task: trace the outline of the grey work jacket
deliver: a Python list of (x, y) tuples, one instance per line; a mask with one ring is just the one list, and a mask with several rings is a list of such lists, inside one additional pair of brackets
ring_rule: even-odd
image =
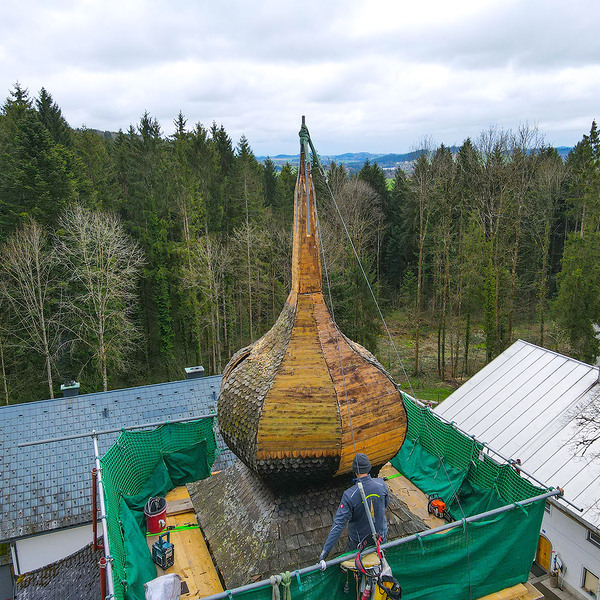
[[(324, 559), (337, 542), (347, 522), (348, 524), (348, 534), (353, 546), (358, 546), (366, 537), (371, 535), (371, 530), (357, 483), (344, 492), (331, 529), (320, 556)], [(365, 493), (371, 512), (374, 516), (373, 520), (378, 534), (385, 540), (388, 528), (385, 511), (389, 503), (388, 489), (382, 478), (373, 479), (370, 475), (360, 478), (364, 488)]]

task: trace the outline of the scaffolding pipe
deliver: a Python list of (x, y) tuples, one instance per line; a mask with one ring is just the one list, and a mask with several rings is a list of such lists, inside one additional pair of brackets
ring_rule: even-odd
[(94, 446), (95, 461), (97, 473), (98, 489), (98, 493), (100, 501), (100, 506), (103, 535), (104, 556), (106, 561), (106, 582), (108, 590), (108, 594), (107, 598), (114, 598), (114, 585), (112, 573), (112, 559), (110, 552), (106, 514), (104, 498), (104, 487), (102, 479), (102, 471), (101, 469), (97, 435), (94, 431), (92, 435)]
[(105, 557), (101, 557), (99, 561), (100, 573), (100, 600), (105, 600), (106, 596), (106, 584), (107, 580), (106, 578), (107, 574), (106, 571), (107, 565), (107, 561)]
[(93, 551), (95, 552), (104, 547), (98, 543), (97, 534), (97, 519), (98, 515), (97, 508), (97, 477), (98, 471), (95, 466), (92, 470), (92, 515), (93, 537)]
[[(401, 545), (420, 538), (428, 537), (435, 534), (459, 527), (463, 527), (463, 524), (472, 522), (497, 515), (505, 512), (556, 496), (562, 495), (562, 490), (556, 489), (531, 498), (469, 517), (463, 520), (456, 521), (416, 534), (394, 540), (381, 545), (380, 548), (384, 550)], [(234, 595), (269, 586), (272, 584), (268, 578), (267, 579), (209, 596), (203, 597), (202, 600), (222, 600)], [(317, 564), (291, 572), (292, 576), (299, 576), (317, 571), (319, 570), (319, 562)], [(350, 558), (347, 552), (346, 554), (326, 562), (327, 567), (334, 566), (344, 562)]]
[(54, 438), (49, 438), (28, 442), (21, 443), (16, 446), (19, 448), (26, 447), (48, 443), (52, 443), (102, 435), (110, 434), (130, 430), (156, 427), (164, 425), (186, 422), (216, 417), (217, 413), (209, 413), (211, 414), (198, 416), (144, 424), (123, 427), (105, 430), (89, 432)]
[[(525, 474), (529, 478), (544, 487), (548, 487), (546, 483), (541, 481), (523, 468), (521, 463), (516, 460), (506, 457), (486, 443), (476, 440), (479, 443), (510, 465), (514, 466), (517, 472)], [(458, 427), (455, 422), (449, 420), (443, 416), (435, 412), (436, 417), (455, 428), (458, 431), (469, 438), (476, 439), (473, 435)], [(405, 392), (402, 392), (418, 405), (424, 408), (431, 409), (428, 405), (411, 396)], [(577, 506), (567, 499), (561, 496), (561, 500), (580, 512), (583, 512), (583, 509)]]

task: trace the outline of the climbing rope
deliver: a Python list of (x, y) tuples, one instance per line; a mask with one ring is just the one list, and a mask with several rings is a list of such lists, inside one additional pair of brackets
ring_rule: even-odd
[[(405, 369), (394, 341), (357, 251), (328, 181), (327, 175), (320, 161), (307, 128), (303, 122), (301, 133), (301, 139), (304, 148), (307, 141), (312, 151), (314, 161), (323, 179), (338, 216), (348, 239), (354, 255), (386, 331), (389, 341), (395, 353), (412, 395), (415, 396), (410, 379)], [(466, 516), (455, 489), (438, 448), (433, 435), (425, 419), (423, 419), (426, 428), (430, 436), (444, 472), (462, 516), (464, 520)], [(465, 536), (468, 570), (469, 598), (472, 600), (472, 590), (469, 539), (467, 528), (465, 526)], [(323, 243), (321, 243), (321, 249), (333, 321), (335, 322), (331, 292), (331, 288)], [(349, 422), (355, 451), (354, 437), (347, 394), (346, 391), (346, 403), (349, 416)], [(315, 205), (315, 214), (317, 214), (317, 228), (320, 240), (322, 240), (320, 224)], [(338, 337), (338, 352), (343, 379), (344, 375)], [(308, 203), (308, 189), (307, 191), (307, 205)], [(338, 335), (336, 326), (336, 339)], [(346, 389), (344, 379), (344, 389)]]
[[(291, 575), (289, 571), (278, 575), (274, 575), (269, 578), (272, 588), (272, 600), (291, 600), (291, 593), (290, 589), (291, 583)], [(280, 585), (282, 589), (280, 593)]]
[[(414, 392), (410, 379), (405, 369), (401, 358), (381, 309), (361, 261), (353, 241), (330, 186), (326, 173), (319, 159), (318, 155), (305, 125), (303, 123), (303, 129), (301, 129), (301, 134), (305, 131), (313, 156), (314, 161), (323, 179), (330, 197), (332, 201), (344, 230), (349, 241), (354, 255), (378, 312), (380, 318), (384, 326), (390, 343), (393, 348), (399, 364), (413, 396)], [(318, 217), (317, 218), (317, 226), (319, 229), (319, 236), (321, 239)]]

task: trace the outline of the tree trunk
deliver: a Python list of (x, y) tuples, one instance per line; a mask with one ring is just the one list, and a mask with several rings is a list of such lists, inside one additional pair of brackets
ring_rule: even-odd
[(544, 347), (545, 337), (545, 317), (546, 307), (547, 285), (547, 270), (550, 230), (550, 224), (548, 220), (545, 227), (544, 238), (542, 244), (542, 264), (540, 268), (540, 282), (538, 292), (538, 311), (540, 330), (540, 346)]
[(509, 305), (507, 319), (507, 343), (509, 346), (512, 341), (513, 318), (517, 271), (521, 228), (522, 210), (522, 204), (519, 204), (515, 235), (515, 242), (513, 254), (511, 274), (511, 279), (509, 299)]
[(107, 378), (107, 366), (106, 353), (103, 330), (104, 331), (103, 325), (100, 321), (99, 326), (99, 352), (100, 368), (102, 379), (103, 391), (108, 391)]
[(248, 205), (247, 186), (246, 180), (244, 182), (244, 192), (245, 198), (246, 220), (247, 244), (247, 260), (248, 282), (248, 303), (249, 325), (250, 343), (253, 339), (252, 301), (251, 269), (250, 256), (250, 238), (249, 215)]
[(419, 344), (420, 322), (421, 292), (422, 276), (423, 244), (420, 240), (417, 282), (416, 310), (415, 319), (415, 342), (414, 365), (414, 374), (417, 375), (419, 371)]
[(4, 394), (5, 398), (5, 402), (8, 407), (9, 404), (9, 395), (6, 375), (5, 366), (3, 347), (3, 341), (0, 336), (0, 363), (2, 375), (3, 387)]
[(36, 268), (37, 287), (36, 294), (39, 311), (45, 361), (46, 361), (47, 378), (49, 389), (50, 399), (54, 399), (51, 357), (46, 329), (47, 325), (44, 312), (42, 293), (42, 287), (40, 271), (41, 267), (39, 260), (39, 254), (36, 252), (35, 256)]
[(468, 307), (465, 322), (465, 330), (464, 353), (464, 369), (465, 375), (469, 374), (468, 358), (469, 356), (470, 334), (470, 321), (471, 311)]

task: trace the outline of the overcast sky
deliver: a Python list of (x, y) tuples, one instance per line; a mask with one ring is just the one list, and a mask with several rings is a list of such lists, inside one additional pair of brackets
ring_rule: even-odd
[(50, 92), (71, 125), (116, 131), (137, 123), (145, 110), (158, 119), (166, 136), (173, 132), (173, 120), (181, 109), (189, 124), (223, 124), (235, 143), (243, 133), (259, 156), (298, 152), (298, 128), (304, 113), (316, 148), (322, 155), (349, 152), (404, 152), (415, 148), (425, 136), (437, 143), (457, 144), (489, 127), (514, 128), (525, 122), (537, 126), (550, 145), (574, 145), (600, 114), (600, 2), (596, 0), (480, 0), (276, 1), (268, 0), (240, 1), (20, 0), (8, 1), (0, 5), (0, 79), (2, 99), (17, 80), (35, 96), (42, 86)]

